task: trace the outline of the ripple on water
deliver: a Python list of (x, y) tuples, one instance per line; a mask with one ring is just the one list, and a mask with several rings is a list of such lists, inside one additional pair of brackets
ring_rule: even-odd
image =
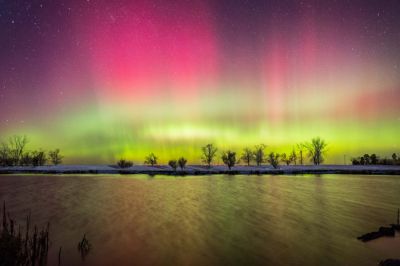
[(380, 226), (394, 222), (395, 212), (400, 205), (400, 178), (391, 176), (324, 175), (320, 176), (238, 176), (169, 177), (125, 176), (11, 175), (2, 175), (0, 179), (0, 199), (6, 201), (11, 214), (21, 222), (30, 210), (33, 221), (41, 226), (50, 220), (52, 245), (50, 252), (50, 262), (55, 264), (59, 245), (63, 245), (62, 258), (65, 265), (77, 265), (81, 263), (76, 247), (84, 232), (93, 245), (93, 249), (85, 261), (85, 265), (130, 265), (134, 263), (138, 265), (212, 265), (221, 264), (238, 265), (243, 264), (266, 265), (373, 265), (385, 258), (400, 256), (400, 236), (393, 239), (382, 238), (368, 243), (357, 241), (357, 235), (374, 230)]

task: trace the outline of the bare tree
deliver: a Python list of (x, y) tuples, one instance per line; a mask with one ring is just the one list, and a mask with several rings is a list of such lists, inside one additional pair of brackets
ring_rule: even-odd
[(21, 160), (20, 161), (20, 165), (23, 166), (29, 166), (33, 164), (33, 160), (32, 156), (30, 152), (25, 152), (22, 156)]
[(312, 163), (313, 161), (314, 165), (320, 165), (324, 160), (324, 155), (326, 152), (327, 144), (324, 140), (319, 137), (315, 137), (310, 142), (306, 144), (306, 147), (308, 151), (308, 155)]
[(153, 154), (155, 153), (150, 153), (145, 159), (144, 163), (153, 166), (157, 164), (157, 160), (158, 158)]
[(291, 161), (292, 162), (296, 165), (297, 165), (297, 155), (294, 147), (290, 155), (289, 154), (289, 158)]
[(19, 165), (22, 158), (22, 156), (24, 152), (24, 150), (28, 142), (28, 140), (26, 136), (18, 135), (14, 135), (9, 138), (9, 146), (11, 157), (13, 161), (13, 165)]
[(0, 148), (0, 166), (10, 166), (10, 149), (7, 143), (1, 143)]
[(286, 165), (290, 165), (291, 161), (290, 156), (287, 156), (286, 153), (282, 153), (281, 155), (280, 153), (280, 158), (282, 162), (286, 163)]
[(253, 161), (255, 157), (253, 152), (250, 148), (246, 147), (247, 148), (244, 148), (242, 153), (241, 158), (249, 167), (251, 163), (251, 161)]
[(267, 160), (275, 169), (279, 167), (279, 159), (280, 155), (277, 153), (272, 152), (270, 153), (269, 154)]
[(33, 151), (31, 154), (32, 158), (32, 165), (35, 166), (42, 166), (46, 164), (48, 158), (47, 157), (45, 152), (41, 150), (37, 151)]
[(228, 166), (229, 170), (236, 164), (236, 152), (234, 152), (229, 150), (224, 152), (223, 151), (221, 158), (224, 163), (224, 164)]
[(216, 155), (217, 149), (217, 148), (212, 145), (214, 144), (207, 144), (206, 146), (202, 147), (202, 161), (209, 167), (211, 167), (211, 165)]
[(60, 151), (59, 149), (56, 149), (52, 151), (48, 151), (50, 152), (48, 153), (50, 161), (55, 165), (61, 164), (62, 162), (63, 156), (61, 156)]
[(266, 145), (264, 144), (258, 144), (260, 145), (256, 145), (255, 148), (254, 153), (255, 159), (257, 166), (260, 166), (265, 160), (265, 151)]
[(179, 157), (178, 164), (182, 171), (185, 167), (187, 162), (187, 161), (184, 157), (181, 157), (180, 159)]
[(299, 143), (295, 146), (297, 146), (297, 148), (299, 156), (299, 161), (300, 165), (303, 165), (304, 160), (303, 159), (303, 152), (306, 147), (304, 146), (307, 146), (303, 143)]

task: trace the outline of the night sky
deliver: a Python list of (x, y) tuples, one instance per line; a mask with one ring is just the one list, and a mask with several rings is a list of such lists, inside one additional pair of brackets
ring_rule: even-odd
[(245, 146), (265, 143), (270, 151), (289, 152), (294, 144), (320, 135), (330, 144), (328, 162), (343, 162), (343, 157), (375, 152), (385, 156), (399, 151), (400, 111), (400, 1), (377, 1), (243, 1), (236, 0), (218, 1), (153, 1), (22, 1), (0, 0), (0, 138), (4, 139), (13, 134), (25, 134), (30, 138), (29, 149), (59, 147), (66, 157), (65, 162), (108, 163), (122, 157), (142, 162), (145, 154), (152, 152), (158, 154), (162, 161), (183, 155), (193, 162), (200, 159), (199, 146), (212, 142), (222, 149), (231, 148), (238, 151)]

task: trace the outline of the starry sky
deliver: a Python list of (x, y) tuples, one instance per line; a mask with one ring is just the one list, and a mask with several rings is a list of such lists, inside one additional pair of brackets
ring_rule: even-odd
[(0, 136), (2, 140), (13, 134), (25, 134), (30, 138), (29, 149), (61, 148), (67, 163), (110, 163), (122, 157), (139, 162), (150, 152), (156, 153), (162, 162), (183, 155), (192, 163), (200, 161), (200, 146), (212, 142), (222, 149), (239, 150), (262, 142), (268, 145), (267, 151), (289, 152), (296, 143), (321, 135), (329, 144), (328, 163), (342, 163), (344, 155), (348, 157), (374, 152), (386, 156), (399, 151), (400, 109), (400, 2), (396, 0), (307, 1), (269, 0), (186, 0), (166, 1), (162, 0), (106, 1), (99, 0), (39, 1), (0, 0)]

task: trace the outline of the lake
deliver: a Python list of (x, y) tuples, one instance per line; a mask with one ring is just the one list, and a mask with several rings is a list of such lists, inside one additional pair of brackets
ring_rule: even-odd
[[(135, 175), (0, 175), (0, 201), (5, 200), (10, 215), (23, 224), (24, 218), (30, 212), (33, 223), (43, 227), (49, 220), (51, 245), (49, 253), (49, 264), (58, 264), (58, 247), (62, 246), (61, 260), (63, 265), (376, 265), (381, 260), (388, 258), (400, 258), (400, 237), (381, 239), (366, 243), (356, 240), (357, 236), (375, 230), (380, 226), (395, 222), (400, 204), (400, 176), (321, 175), (293, 176), (189, 176), (183, 177)], [(77, 244), (85, 233), (93, 247), (83, 262), (77, 250)]]

